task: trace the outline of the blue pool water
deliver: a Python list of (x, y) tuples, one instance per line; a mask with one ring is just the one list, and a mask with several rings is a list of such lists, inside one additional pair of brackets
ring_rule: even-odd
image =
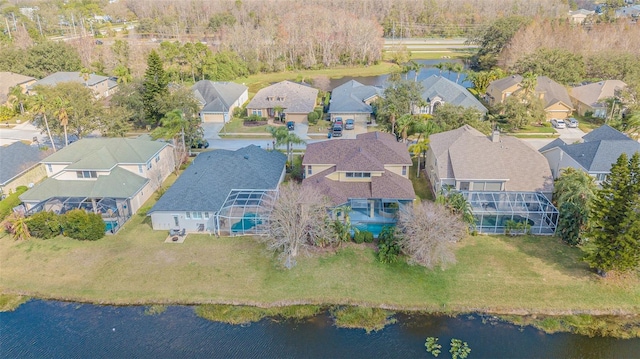
[(352, 227), (357, 229), (361, 231), (368, 231), (372, 233), (376, 239), (382, 230), (382, 228), (386, 226), (395, 227), (395, 225), (391, 223), (385, 223), (363, 222), (358, 222), (353, 224), (352, 223)]
[(114, 233), (117, 229), (118, 223), (114, 221), (106, 221), (105, 224), (105, 230), (106, 232), (110, 232), (113, 230)]

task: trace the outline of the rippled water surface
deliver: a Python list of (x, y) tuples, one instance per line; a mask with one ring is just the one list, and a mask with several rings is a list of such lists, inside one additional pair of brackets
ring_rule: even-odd
[[(607, 338), (595, 338), (566, 334), (547, 335), (531, 328), (522, 328), (502, 323), (484, 324), (478, 316), (464, 316), (457, 318), (423, 315), (417, 316), (397, 315), (398, 322), (381, 331), (368, 334), (363, 330), (336, 328), (327, 313), (302, 322), (266, 320), (246, 326), (235, 326), (211, 322), (196, 316), (192, 307), (180, 306), (169, 307), (166, 312), (156, 315), (144, 315), (144, 307), (115, 307), (33, 300), (23, 305), (14, 312), (0, 313), (0, 356), (4, 358), (425, 358), (432, 357), (423, 349), (426, 336), (437, 336), (445, 348), (452, 337), (467, 341), (472, 350), (470, 358), (640, 358), (640, 340), (622, 340)], [(448, 352), (439, 356), (448, 358)]]

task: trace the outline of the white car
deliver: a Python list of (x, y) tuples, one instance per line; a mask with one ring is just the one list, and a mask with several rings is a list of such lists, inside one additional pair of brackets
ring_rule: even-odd
[(561, 119), (552, 119), (551, 122), (552, 126), (557, 129), (562, 129), (566, 128), (566, 123)]
[(578, 122), (575, 118), (569, 118), (566, 122), (567, 127), (572, 128), (577, 128), (579, 123)]

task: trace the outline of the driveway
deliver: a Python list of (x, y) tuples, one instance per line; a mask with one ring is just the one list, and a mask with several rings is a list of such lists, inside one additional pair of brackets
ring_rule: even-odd
[(307, 123), (296, 123), (294, 127), (294, 131), (293, 132), (300, 138), (304, 140), (309, 140), (310, 138), (308, 135), (308, 131), (309, 127)]
[(224, 124), (222, 123), (202, 123), (201, 126), (203, 128), (204, 134), (204, 138), (208, 140), (211, 140), (220, 139), (219, 133), (223, 128)]
[(569, 127), (562, 129), (554, 129), (560, 134), (560, 138), (565, 139), (574, 140), (573, 143), (576, 140), (581, 139), (585, 134), (583, 131), (578, 128), (567, 128)]

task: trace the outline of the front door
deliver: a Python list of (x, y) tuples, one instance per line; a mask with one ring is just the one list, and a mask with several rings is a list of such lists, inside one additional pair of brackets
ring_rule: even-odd
[(174, 227), (178, 228), (180, 227), (179, 224), (179, 217), (178, 215), (174, 215), (173, 217), (174, 223)]

